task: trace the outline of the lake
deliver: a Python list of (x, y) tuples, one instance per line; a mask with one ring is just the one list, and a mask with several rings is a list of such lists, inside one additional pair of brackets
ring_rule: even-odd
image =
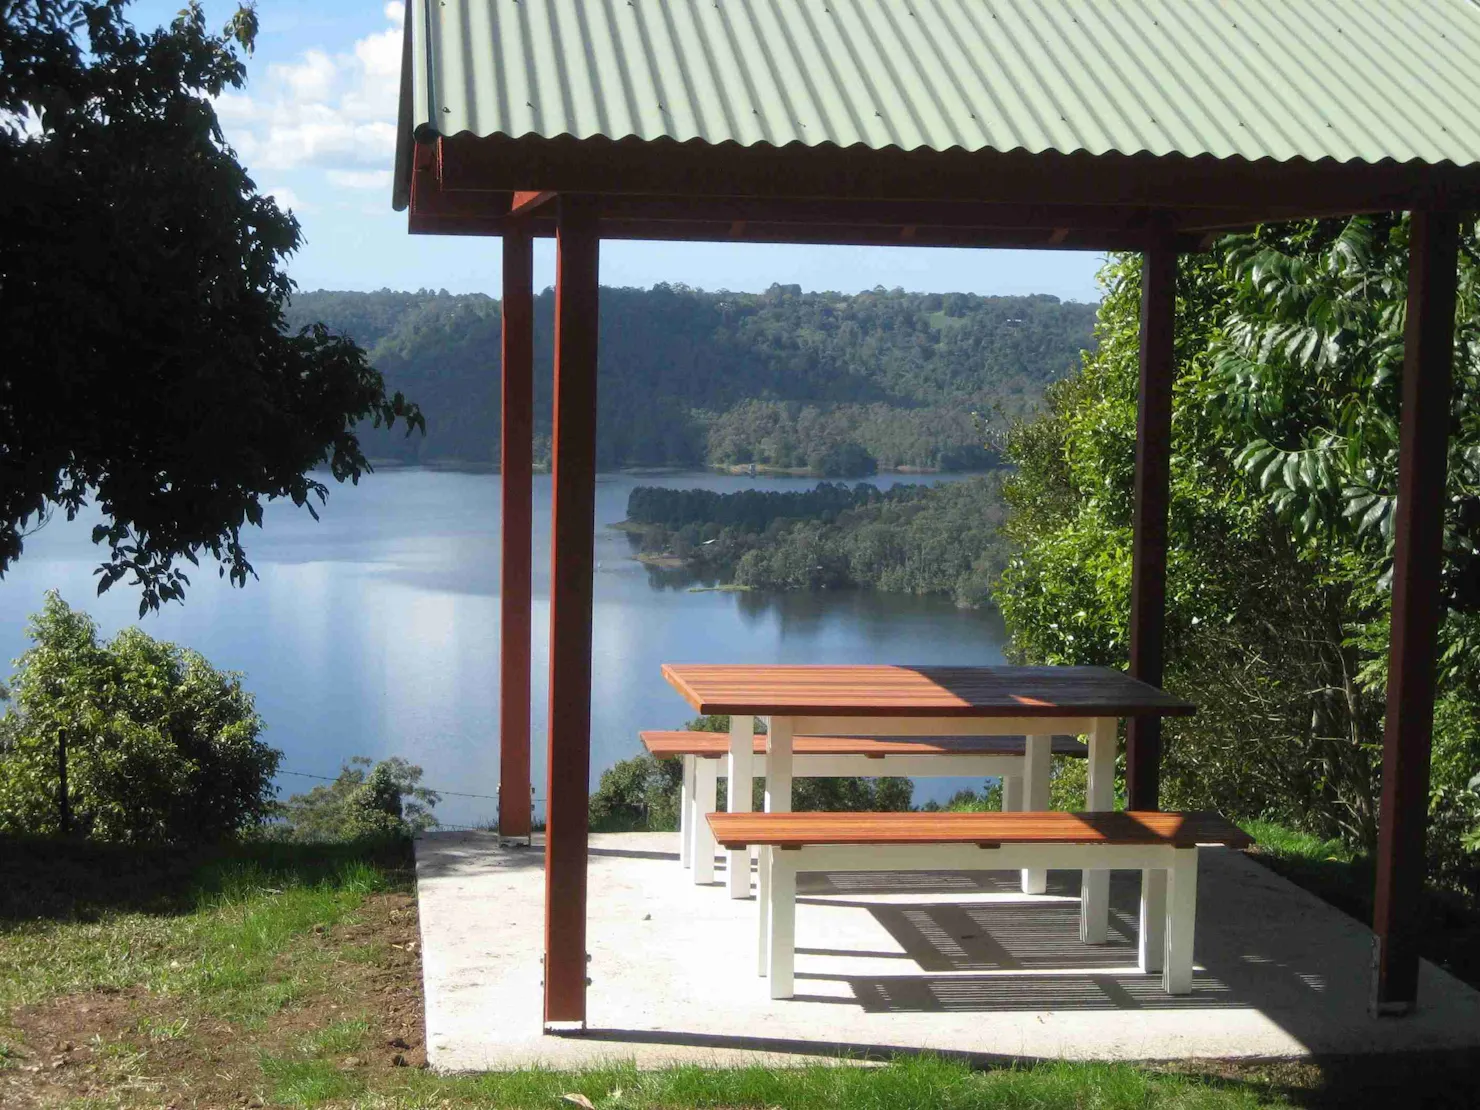
[[(311, 775), (333, 776), (348, 757), (402, 755), (425, 768), (424, 784), (482, 798), (445, 796), (437, 814), (448, 823), (472, 824), (493, 819), (498, 775), (499, 545), (500, 491), (498, 475), (407, 469), (378, 471), (354, 486), (334, 486), (319, 521), (285, 503), (268, 508), (263, 530), (250, 530), (244, 541), (260, 579), (234, 590), (206, 564), (194, 572), (186, 600), (137, 621), (149, 634), (198, 649), (216, 666), (242, 672), (268, 727), (263, 738), (285, 752), (279, 783), (285, 795), (314, 786)], [(1003, 629), (995, 613), (957, 610), (948, 600), (862, 591), (780, 594), (695, 591), (633, 560), (628, 535), (608, 526), (623, 519), (630, 490), (640, 484), (719, 490), (811, 488), (816, 479), (691, 474), (603, 475), (598, 479), (592, 728), (593, 789), (600, 770), (639, 752), (638, 729), (680, 727), (693, 713), (659, 676), (662, 662), (993, 664), (1002, 661)], [(138, 594), (121, 583), (99, 598), (93, 573), (103, 553), (89, 541), (93, 517), (71, 522), (56, 518), (27, 539), (25, 552), (0, 585), (0, 649), (12, 660), (26, 648), (24, 621), (53, 586), (73, 606), (90, 612), (108, 636), (137, 618)], [(539, 813), (544, 789), (550, 478), (535, 477), (535, 543), (533, 775)], [(946, 796), (963, 782), (925, 780), (916, 786), (916, 801)], [(881, 486), (941, 479), (884, 474), (872, 481)]]

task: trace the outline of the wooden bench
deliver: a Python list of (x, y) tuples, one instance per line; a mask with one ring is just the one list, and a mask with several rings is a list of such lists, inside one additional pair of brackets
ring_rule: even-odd
[[(887, 813), (711, 813), (707, 822), (718, 844), (728, 849), (760, 847), (760, 973), (770, 977), (771, 998), (784, 999), (793, 995), (796, 879), (798, 872), (875, 871), (974, 871), (1022, 868), (1101, 870), (1136, 869), (1143, 872), (1138, 963), (1144, 972), (1162, 971), (1164, 990), (1173, 995), (1190, 993), (1192, 981), (1198, 846), (1249, 847), (1253, 838), (1215, 813), (1111, 812)], [(1081, 939), (1088, 932), (1087, 902), (1081, 902)], [(1166, 881), (1147, 882), (1147, 874), (1164, 873)]]
[[(955, 736), (894, 738), (884, 737), (864, 738), (801, 736), (794, 738), (792, 777), (1002, 777), (1004, 810), (1023, 810), (1026, 797), (1022, 787), (1026, 742), (1023, 736)], [(678, 731), (642, 731), (639, 738), (650, 755), (683, 759), (683, 786), (680, 803), (680, 858), (684, 867), (693, 866), (695, 883), (712, 883), (714, 844), (703, 817), (714, 810), (720, 762), (729, 755), (730, 736), (725, 733)], [(1071, 736), (1055, 736), (1050, 744), (1052, 754), (1086, 758), (1087, 746)], [(753, 750), (764, 768), (766, 737), (758, 734), (753, 740)]]

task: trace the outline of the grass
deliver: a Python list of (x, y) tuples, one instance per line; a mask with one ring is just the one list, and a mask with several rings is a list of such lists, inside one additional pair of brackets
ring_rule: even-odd
[(284, 1106), (316, 1107), (332, 1101), (339, 1101), (364, 1093), (365, 1081), (361, 1076), (337, 1068), (330, 1062), (316, 1059), (302, 1060), (287, 1060), (265, 1055), (261, 1064), (264, 1075), (270, 1083), (270, 1096), (273, 1103)]
[(1326, 839), (1264, 820), (1244, 821), (1242, 827), (1254, 837), (1263, 853), (1286, 860), (1304, 862), (1314, 865), (1329, 863), (1351, 864), (1354, 855), (1337, 839)]
[(205, 865), (198, 876), (191, 909), (176, 913), (126, 912), (86, 921), (36, 920), (11, 924), (0, 947), (0, 1005), (12, 1006), (68, 993), (139, 988), (161, 995), (179, 994), (195, 998), (213, 1012), (233, 1020), (260, 1020), (283, 1008), (322, 971), (309, 953), (295, 961), (294, 975), (286, 979), (270, 973), (294, 937), (343, 922), (372, 892), (385, 888), (385, 874), (363, 859), (302, 871), (275, 866), (269, 861), (228, 860)]
[[(1117, 1108), (1383, 1105), (1403, 1095), (1434, 1105), (1472, 1105), (1480, 1068), (1476, 1060), (1373, 1060), (1253, 1066), (1204, 1062), (1176, 1069), (1067, 1063), (975, 1069), (955, 1060), (919, 1055), (865, 1067), (727, 1068), (680, 1067), (640, 1072), (632, 1064), (566, 1072), (537, 1069), (472, 1076), (438, 1076), (417, 1067), (421, 1019), (414, 905), (404, 849), (360, 846), (241, 846), (207, 854), (139, 856), (77, 845), (0, 845), (0, 1105), (131, 1108), (161, 1105), (406, 1108), (555, 1108), (589, 1104), (597, 1108), (822, 1108)], [(1254, 829), (1272, 866), (1319, 869), (1359, 867), (1335, 845), (1262, 824)], [(13, 894), (16, 889), (35, 895), (28, 915)]]
[(415, 1076), (397, 1091), (385, 1093), (395, 1107), (495, 1107), (520, 1110), (558, 1106), (566, 1094), (583, 1095), (599, 1110), (629, 1107), (775, 1107), (798, 1110), (846, 1107), (850, 1110), (898, 1110), (927, 1107), (951, 1110), (985, 1107), (1053, 1109), (1091, 1106), (1101, 1110), (1171, 1107), (1248, 1108), (1282, 1104), (1255, 1090), (1208, 1079), (1153, 1072), (1122, 1065), (1060, 1063), (976, 1071), (962, 1063), (926, 1056), (906, 1058), (878, 1067), (814, 1066), (791, 1068), (746, 1067), (725, 1069), (686, 1067), (641, 1071), (630, 1065), (574, 1072), (531, 1070), (452, 1078)]

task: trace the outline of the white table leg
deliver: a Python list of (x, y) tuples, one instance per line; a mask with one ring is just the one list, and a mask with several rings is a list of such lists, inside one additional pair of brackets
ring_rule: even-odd
[[(765, 950), (765, 964), (773, 999), (791, 998), (793, 992), (795, 896), (795, 872), (783, 851), (767, 846), (762, 853), (768, 877), (766, 893), (766, 911), (762, 917)], [(791, 717), (771, 716), (768, 721), (766, 766), (765, 807), (767, 812), (790, 812), (792, 807), (793, 725)]]
[(769, 916), (769, 960), (770, 996), (774, 999), (787, 999), (792, 997), (794, 990), (795, 920), (795, 896), (796, 872), (785, 850), (772, 848), (768, 853), (770, 863)]
[[(1088, 781), (1086, 807), (1087, 811), (1108, 811), (1114, 809), (1114, 781), (1117, 723), (1113, 718), (1096, 719), (1088, 740)], [(1082, 872), (1080, 937), (1084, 943), (1097, 944), (1105, 943), (1108, 936), (1108, 900), (1110, 872), (1103, 870), (1086, 870)]]
[[(727, 810), (732, 813), (752, 811), (754, 716), (747, 714), (736, 714), (731, 717), (727, 774)], [(732, 899), (748, 898), (750, 893), (750, 851), (748, 846), (729, 850), (727, 859), (729, 892)]]
[(1167, 884), (1168, 872), (1164, 869), (1147, 869), (1142, 871), (1138, 948), (1138, 965), (1141, 971), (1148, 974), (1162, 971), (1164, 964), (1167, 916)]
[(685, 754), (682, 758), (683, 775), (679, 805), (680, 843), (680, 857), (681, 865), (686, 868), (692, 865), (692, 843), (694, 831), (694, 821), (693, 808), (695, 796), (695, 756)]
[[(1029, 735), (1025, 740), (1024, 777), (1024, 799), (1026, 811), (1043, 811), (1049, 808), (1049, 782), (1051, 767), (1051, 735)], [(1043, 894), (1046, 890), (1047, 872), (1044, 868), (1032, 869), (1023, 869), (1021, 873), (1021, 890), (1028, 894)]]
[(1017, 812), (1022, 810), (1023, 802), (1022, 775), (1004, 775), (1001, 780), (1002, 788), (1002, 812)]
[(757, 874), (758, 935), (758, 974), (763, 977), (767, 975), (769, 966), (770, 890), (771, 847), (762, 845), (758, 847)]
[(767, 812), (792, 812), (793, 738), (793, 721), (791, 717), (774, 716), (769, 719), (766, 768), (765, 807)]
[(696, 761), (695, 781), (696, 799), (693, 815), (694, 819), (693, 880), (696, 885), (706, 885), (713, 882), (716, 845), (711, 828), (707, 820), (707, 814), (715, 811), (716, 803), (719, 760), (712, 758), (701, 758)]
[(1173, 995), (1191, 994), (1195, 926), (1198, 853), (1197, 848), (1177, 848), (1174, 853), (1174, 863), (1169, 873), (1166, 921), (1165, 964), (1163, 970), (1163, 985), (1166, 992)]

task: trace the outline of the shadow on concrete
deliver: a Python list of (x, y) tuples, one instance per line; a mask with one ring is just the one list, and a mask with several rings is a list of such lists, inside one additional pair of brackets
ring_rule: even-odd
[[(1365, 1024), (1361, 975), (1349, 965), (1350, 954), (1285, 945), (1282, 933), (1264, 934), (1262, 944), (1251, 935), (1200, 928), (1197, 970), (1190, 995), (1172, 997), (1163, 991), (1160, 975), (1135, 971), (1139, 886), (1138, 872), (1112, 873), (1109, 943), (1087, 946), (1078, 939), (1078, 901), (1043, 898), (965, 902), (889, 902), (862, 898), (814, 897), (798, 900), (852, 911), (867, 910), (919, 970), (920, 974), (830, 974), (814, 967), (798, 971), (796, 1002), (860, 1008), (867, 1014), (910, 1013), (1125, 1012), (1257, 1010), (1316, 1051), (1332, 1039), (1333, 1025)], [(1016, 891), (1016, 873), (979, 873), (968, 877), (974, 888), (989, 893)], [(808, 954), (847, 960), (886, 954), (839, 949), (812, 949)], [(844, 984), (849, 994), (808, 992), (807, 982)], [(1215, 892), (1227, 878), (1220, 869), (1209, 874), (1208, 893), (1225, 905)], [(1078, 891), (1078, 873), (1055, 875), (1061, 889)], [(901, 893), (899, 885), (879, 877), (878, 894)], [(825, 888), (845, 876), (815, 876)]]
[[(589, 847), (588, 855), (594, 857), (610, 857), (678, 862), (680, 855), (676, 852), (666, 852), (662, 851)], [(722, 870), (721, 866), (717, 863), (716, 870)]]
[[(937, 893), (948, 894), (1018, 894), (1021, 889), (1019, 871), (951, 871), (815, 872), (799, 874), (797, 881), (798, 894), (815, 896)], [(1077, 899), (1080, 892), (1080, 871), (1050, 871), (1046, 894)]]
[(799, 947), (794, 951), (799, 956), (804, 955), (825, 957), (906, 960), (914, 959), (908, 953), (900, 952), (893, 952), (873, 951), (854, 949), (836, 949)]
[(418, 839), (437, 842), (436, 852), (419, 851), (416, 856), (416, 875), (421, 881), (452, 877), (467, 877), (498, 872), (540, 870), (544, 865), (544, 845), (538, 841), (532, 844), (513, 842), (500, 843), (498, 834), (489, 832), (450, 831), (425, 833)]
[(911, 1013), (1120, 1010), (1204, 1010), (1214, 1008), (1249, 1008), (1255, 1004), (1215, 977), (1203, 974), (1195, 975), (1191, 995), (1171, 996), (1162, 991), (1160, 976), (1131, 971), (1113, 973), (992, 976), (837, 976), (797, 973), (798, 984), (806, 980), (843, 982), (853, 991), (853, 1000), (827, 995), (795, 994), (792, 1000), (860, 1006), (868, 1013)]
[(627, 1043), (667, 1045), (729, 1050), (743, 1050), (780, 1055), (792, 1055), (876, 1062), (922, 1056), (956, 1061), (978, 1068), (1026, 1063), (1026, 1058), (1011, 1055), (934, 1049), (929, 1050), (874, 1044), (816, 1039), (782, 1038), (660, 1030), (633, 1030), (614, 1028), (588, 1028), (584, 1030), (562, 1030), (548, 1034), (567, 1038)]
[[(1122, 968), (1136, 963), (1136, 918), (1112, 907), (1108, 943), (1087, 945), (1079, 940), (1079, 906), (1077, 902), (928, 903), (892, 904), (813, 899), (798, 899), (812, 904), (867, 909), (923, 972)], [(862, 956), (866, 953), (838, 950), (837, 956)]]

